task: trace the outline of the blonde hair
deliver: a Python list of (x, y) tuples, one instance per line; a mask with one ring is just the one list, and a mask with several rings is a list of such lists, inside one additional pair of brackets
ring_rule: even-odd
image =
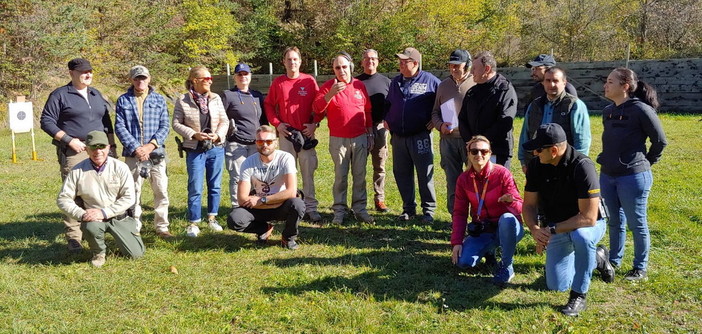
[(484, 136), (480, 135), (475, 135), (477, 136), (473, 136), (466, 144), (467, 149), (471, 149), (470, 148), (473, 143), (480, 142), (484, 142), (488, 144), (490, 151), (491, 149), (491, 145), (489, 140)]
[(190, 69), (188, 78), (187, 78), (185, 82), (185, 86), (189, 91), (193, 86), (193, 80), (196, 79), (198, 74), (202, 72), (207, 71), (209, 72), (208, 68), (203, 65), (198, 65)]

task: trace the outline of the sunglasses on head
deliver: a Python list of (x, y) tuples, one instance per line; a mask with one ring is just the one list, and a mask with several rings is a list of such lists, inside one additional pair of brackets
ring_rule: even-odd
[(541, 152), (542, 154), (543, 150), (553, 147), (555, 145), (547, 145), (549, 146), (544, 146), (537, 149), (535, 151), (540, 154)]
[(256, 140), (256, 144), (259, 145), (263, 145), (265, 143), (267, 145), (271, 145), (278, 139), (268, 139), (266, 140)]
[(472, 148), (474, 149), (470, 149), (469, 151), (471, 155), (478, 155), (478, 153), (481, 153), (483, 156), (488, 154), (492, 152), (488, 149), (478, 149)]
[(102, 144), (99, 144), (95, 145), (90, 145), (89, 147), (94, 150), (104, 149), (108, 146), (103, 144)]

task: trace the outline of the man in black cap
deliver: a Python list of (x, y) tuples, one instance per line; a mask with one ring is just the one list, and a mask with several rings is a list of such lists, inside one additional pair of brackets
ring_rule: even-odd
[(451, 75), (439, 84), (432, 113), (432, 124), (440, 133), (440, 153), (441, 157), (440, 164), (446, 175), (447, 191), (447, 211), (452, 215), (454, 202), (456, 180), (463, 171), (467, 158), (465, 142), (461, 136), (458, 124), (458, 113), (461, 109), (465, 94), (475, 83), (470, 72), (471, 64), (471, 56), (467, 50), (457, 49), (449, 57), (448, 66)]
[[(525, 106), (527, 106), (537, 98), (546, 95), (545, 89), (542, 83), (544, 79), (545, 71), (556, 65), (555, 59), (552, 55), (544, 54), (540, 54), (531, 61), (525, 64), (526, 67), (531, 69), (531, 76), (535, 83), (532, 88), (528, 102)], [(565, 91), (577, 98), (578, 96), (575, 88), (571, 83), (567, 82), (566, 83)]]
[(105, 264), (106, 254), (105, 233), (108, 232), (113, 235), (115, 242), (123, 255), (135, 258), (142, 257), (146, 249), (137, 228), (137, 222), (134, 218), (127, 216), (126, 211), (135, 204), (134, 182), (129, 167), (124, 163), (114, 158), (108, 156), (110, 145), (106, 134), (100, 130), (89, 132), (86, 136), (85, 145), (89, 158), (78, 163), (68, 174), (57, 199), (58, 206), (65, 214), (80, 222), (80, 229), (85, 232), (85, 237), (89, 244), (93, 255), (90, 263), (95, 267), (100, 267)]
[[(68, 62), (68, 68), (71, 81), (66, 85), (58, 88), (50, 94), (42, 112), (40, 120), (41, 128), (54, 139), (52, 143), (57, 147), (57, 153), (62, 179), (65, 179), (70, 170), (78, 163), (87, 158), (85, 140), (89, 132), (96, 130), (106, 132), (111, 146), (111, 155), (114, 156), (115, 149), (112, 122), (109, 115), (109, 106), (97, 89), (90, 87), (93, 77), (93, 68), (88, 60), (81, 58), (75, 58)], [(67, 216), (64, 219), (66, 238), (68, 242), (68, 249), (72, 252), (80, 252), (82, 248), (81, 242), (82, 236), (79, 222)]]
[[(599, 179), (593, 163), (588, 157), (576, 151), (567, 141), (566, 135), (561, 126), (555, 123), (548, 123), (540, 126), (535, 137), (531, 140), (522, 144), (525, 150), (533, 152), (538, 158), (530, 161), (526, 174), (526, 181), (523, 208), (523, 217), (537, 245), (538, 254), (546, 248), (546, 261), (545, 270), (548, 289), (562, 291), (571, 290), (568, 302), (560, 311), (566, 315), (575, 316), (586, 308), (586, 294), (589, 288), (593, 269), (597, 268), (605, 281), (611, 282), (615, 271), (596, 246), (605, 233), (605, 223), (600, 210), (600, 192)], [(543, 214), (544, 227), (536, 220), (539, 209)]]

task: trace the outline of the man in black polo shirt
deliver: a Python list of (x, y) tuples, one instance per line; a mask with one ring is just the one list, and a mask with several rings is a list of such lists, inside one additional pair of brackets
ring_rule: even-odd
[[(585, 298), (590, 284), (593, 269), (597, 268), (606, 274), (614, 275), (611, 266), (605, 267), (605, 262), (598, 261), (597, 244), (605, 233), (605, 220), (599, 217), (600, 193), (599, 179), (593, 163), (588, 157), (578, 152), (567, 142), (566, 135), (562, 127), (555, 123), (548, 123), (540, 126), (534, 139), (522, 144), (525, 150), (533, 152), (539, 159), (531, 159), (527, 169), (523, 209), (523, 217), (537, 245), (537, 253), (546, 248), (546, 280), (548, 289), (562, 291), (570, 290), (569, 301), (560, 312), (573, 317), (586, 308)], [(536, 216), (540, 208), (546, 227), (540, 227)], [(597, 264), (602, 263), (601, 269)]]
[[(106, 132), (110, 145), (110, 155), (116, 158), (116, 145), (114, 145), (114, 134), (112, 122), (109, 115), (109, 106), (97, 89), (90, 87), (93, 79), (93, 68), (88, 60), (81, 58), (75, 58), (68, 62), (68, 68), (71, 81), (66, 85), (58, 88), (50, 94), (42, 112), (40, 120), (41, 128), (53, 138), (53, 143), (57, 148), (57, 155), (63, 181), (75, 165), (88, 158), (85, 141), (88, 133), (95, 130)], [(79, 252), (83, 249), (81, 243), (82, 235), (79, 222), (66, 215), (64, 219), (66, 238), (68, 242), (68, 249), (72, 252)]]

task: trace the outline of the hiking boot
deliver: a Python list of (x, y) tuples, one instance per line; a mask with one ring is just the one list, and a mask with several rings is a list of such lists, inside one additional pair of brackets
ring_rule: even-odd
[(494, 272), (493, 282), (497, 284), (504, 284), (509, 283), (514, 276), (515, 276), (512, 264), (506, 267), (501, 261)]
[(580, 312), (585, 310), (587, 306), (586, 307), (586, 302), (585, 295), (576, 293), (571, 291), (569, 300), (567, 304), (560, 310), (564, 315), (571, 316), (578, 316)]
[(92, 258), (90, 264), (91, 262), (91, 265), (97, 268), (98, 268), (102, 267), (105, 263), (106, 261), (106, 257), (105, 253), (101, 253), (99, 254), (95, 254)]
[(215, 232), (219, 232), (223, 231), (223, 229), (221, 225), (217, 222), (216, 218), (212, 218), (208, 220), (208, 226), (211, 230)]
[(355, 216), (357, 220), (367, 223), (374, 223), (375, 220), (373, 216), (372, 216), (366, 212), (359, 212), (361, 213), (356, 213)]
[(625, 280), (632, 281), (639, 281), (646, 280), (647, 278), (647, 274), (646, 270), (640, 269), (632, 269), (631, 271), (627, 272), (625, 276)]
[(191, 223), (186, 229), (186, 236), (191, 237), (196, 237), (200, 234), (200, 230), (198, 226), (194, 223)]
[(337, 224), (342, 224), (345, 218), (346, 214), (344, 211), (338, 211), (340, 212), (335, 212), (332, 221), (332, 223)]
[(389, 212), (389, 209), (384, 202), (385, 201), (380, 201), (376, 200), (375, 203), (375, 207), (376, 211), (384, 213), (387, 212)]
[(598, 246), (596, 250), (596, 262), (597, 264), (596, 269), (598, 270), (603, 281), (607, 283), (613, 283), (615, 275), (615, 270), (609, 261), (609, 251), (603, 246)]
[(68, 239), (67, 241), (67, 245), (69, 252), (74, 253), (81, 253), (83, 248), (82, 245), (79, 240), (75, 239)]
[(169, 239), (175, 237), (167, 230), (165, 231), (157, 231), (156, 234), (159, 237), (163, 239)]
[(412, 218), (416, 215), (405, 211), (403, 211), (402, 214), (399, 215), (398, 218), (399, 221), (408, 221), (412, 219)]
[(265, 245), (272, 234), (274, 229), (274, 225), (268, 223), (267, 229), (264, 233), (257, 236), (257, 243), (260, 244)]
[(316, 211), (309, 211), (311, 212), (307, 212), (306, 216), (307, 216), (309, 222), (316, 223), (320, 222), (322, 219), (321, 215)]
[(296, 242), (295, 239), (287, 239), (283, 237), (282, 240), (282, 246), (290, 250), (295, 250), (299, 248), (299, 246)]
[(420, 219), (422, 223), (429, 224), (433, 223), (434, 222), (434, 218), (430, 215), (429, 214), (425, 214), (423, 215), (422, 215), (421, 219)]

